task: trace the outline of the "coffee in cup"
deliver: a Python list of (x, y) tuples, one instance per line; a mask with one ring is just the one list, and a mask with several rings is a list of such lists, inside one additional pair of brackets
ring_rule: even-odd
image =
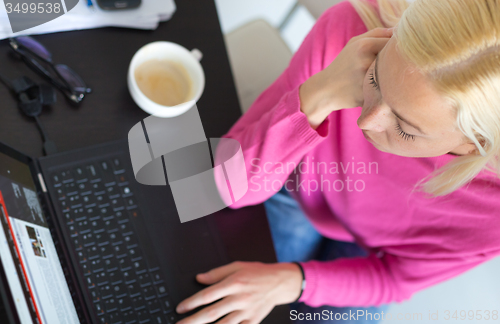
[(154, 116), (161, 117), (175, 117), (181, 115), (195, 105), (203, 92), (205, 84), (205, 78), (203, 70), (199, 61), (203, 55), (196, 49), (190, 51), (180, 45), (170, 42), (160, 41), (144, 45), (134, 56), (130, 64), (127, 81), (129, 90), (133, 99), (140, 108)]
[(151, 59), (140, 64), (135, 71), (135, 79), (141, 92), (151, 100), (156, 103), (165, 106), (175, 106), (188, 101), (192, 96), (192, 82), (187, 71), (180, 63), (165, 59)]

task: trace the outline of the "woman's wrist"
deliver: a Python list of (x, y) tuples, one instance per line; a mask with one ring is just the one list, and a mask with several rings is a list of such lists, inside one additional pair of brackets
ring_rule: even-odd
[(299, 268), (301, 272), (302, 277), (302, 281), (301, 290), (299, 295), (294, 302), (298, 302), (299, 300), (302, 296), (305, 289), (306, 285), (305, 273), (303, 268), (301, 264), (298, 262), (291, 262), (295, 264), (299, 267)]
[(277, 305), (288, 304), (296, 301), (302, 293), (303, 281), (303, 274), (300, 266), (296, 263), (278, 263), (274, 265), (276, 266), (277, 273), (280, 278), (279, 282), (279, 286), (277, 288), (277, 295), (276, 297)]
[(300, 109), (306, 116), (312, 128), (315, 129), (326, 119), (332, 110), (330, 106), (332, 105), (330, 95), (331, 89), (327, 90), (323, 89), (320, 73), (314, 75), (307, 80), (299, 87)]

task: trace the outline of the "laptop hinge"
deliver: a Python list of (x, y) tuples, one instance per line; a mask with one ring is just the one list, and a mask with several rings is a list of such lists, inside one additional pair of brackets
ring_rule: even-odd
[(45, 183), (43, 177), (41, 173), (38, 173), (38, 178), (43, 192), (46, 193), (47, 191)]

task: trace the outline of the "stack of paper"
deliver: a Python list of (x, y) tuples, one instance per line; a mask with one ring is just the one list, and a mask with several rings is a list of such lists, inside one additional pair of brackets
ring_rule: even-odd
[(62, 31), (88, 29), (111, 26), (120, 27), (144, 29), (157, 29), (159, 22), (169, 20), (177, 8), (173, 0), (142, 0), (141, 6), (136, 9), (130, 9), (109, 11), (105, 11), (99, 8), (94, 1), (93, 7), (89, 7), (86, 0), (79, 0), (78, 4), (71, 10), (65, 14), (53, 20), (32, 28), (13, 34), (6, 11), (0, 9), (0, 39), (21, 35), (43, 34)]

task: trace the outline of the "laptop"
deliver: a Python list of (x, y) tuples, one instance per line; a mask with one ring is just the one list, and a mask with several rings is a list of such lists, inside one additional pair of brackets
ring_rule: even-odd
[[(195, 281), (195, 275), (235, 260), (234, 252), (231, 258), (212, 216), (181, 224), (176, 209), (172, 195), (167, 186), (144, 186), (136, 182), (132, 170), (127, 140), (123, 140), (36, 159), (31, 158), (5, 145), (0, 143), (0, 295), (2, 299), (5, 319), (10, 323), (67, 324), (80, 323), (135, 324), (143, 323), (172, 324), (194, 312), (182, 316), (175, 313), (175, 305), (205, 287)], [(287, 306), (276, 308), (263, 323), (289, 323)]]

